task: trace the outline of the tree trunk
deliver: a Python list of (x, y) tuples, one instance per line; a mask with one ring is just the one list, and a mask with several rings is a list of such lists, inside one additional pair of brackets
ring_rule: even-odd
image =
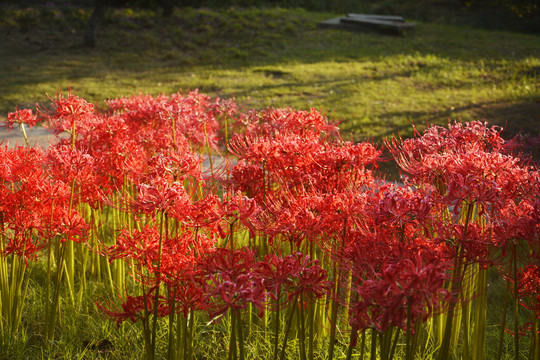
[(91, 16), (88, 22), (83, 39), (83, 46), (88, 47), (96, 47), (96, 32), (99, 25), (105, 14), (106, 8), (107, 8), (105, 0), (95, 0), (94, 8)]

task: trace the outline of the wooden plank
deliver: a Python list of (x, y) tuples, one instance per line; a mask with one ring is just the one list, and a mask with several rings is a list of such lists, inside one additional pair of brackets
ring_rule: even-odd
[(402, 16), (386, 15), (366, 14), (349, 13), (347, 16), (349, 18), (364, 18), (376, 20), (391, 21), (393, 21), (403, 23), (405, 22), (405, 20)]
[(397, 34), (401, 35), (405, 32), (414, 28), (417, 25), (413, 23), (405, 23), (393, 21), (388, 21), (365, 18), (355, 17), (343, 17), (345, 18), (340, 18), (340, 22), (349, 25), (372, 29), (384, 32)]
[(335, 18), (327, 20), (318, 23), (318, 27), (320, 28), (327, 29), (335, 29), (352, 31), (357, 32), (362, 32), (366, 30), (366, 29), (358, 26), (344, 23), (340, 22), (341, 18)]
[(358, 32), (375, 32), (388, 34), (402, 36), (414, 29), (417, 24), (411, 23), (405, 23), (386, 21), (377, 21), (373, 19), (365, 19), (340, 17), (331, 19), (318, 23), (319, 28), (344, 30)]

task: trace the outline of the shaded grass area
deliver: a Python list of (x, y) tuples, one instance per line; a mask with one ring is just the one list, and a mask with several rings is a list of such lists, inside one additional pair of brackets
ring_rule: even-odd
[(538, 35), (486, 30), (461, 25), (421, 21), (414, 35), (403, 37), (391, 37), (374, 33), (357, 33), (317, 29), (317, 22), (339, 15), (297, 9), (259, 8), (197, 9), (179, 7), (169, 19), (152, 10), (110, 9), (98, 32), (98, 48), (88, 49), (81, 47), (82, 34), (91, 9), (83, 7), (47, 5), (22, 8), (3, 6), (0, 11), (0, 55), (3, 65), (0, 69), (0, 116), (4, 117), (17, 106), (24, 107), (45, 101), (61, 90), (69, 91), (93, 101), (102, 102), (108, 98), (141, 93), (169, 93), (198, 88), (201, 92), (224, 98), (234, 97), (245, 107), (262, 108), (266, 106), (322, 109), (356, 140), (369, 139), (380, 140), (398, 133), (404, 136), (412, 135), (412, 122), (421, 130), (426, 122), (444, 124), (451, 120), (484, 120), (506, 126), (510, 136), (520, 131), (537, 134), (540, 123), (540, 96), (538, 91), (540, 67), (540, 43)]

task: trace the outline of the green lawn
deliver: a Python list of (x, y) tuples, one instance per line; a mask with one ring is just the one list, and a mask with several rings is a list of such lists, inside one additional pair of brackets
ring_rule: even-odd
[(540, 36), (485, 30), (453, 24), (419, 22), (415, 34), (404, 37), (319, 29), (316, 23), (339, 15), (294, 9), (195, 9), (177, 8), (172, 18), (164, 18), (149, 10), (110, 10), (98, 33), (98, 46), (92, 50), (80, 46), (85, 23), (91, 9), (53, 6), (21, 9), (3, 6), (0, 12), (0, 80), (0, 116), (4, 117), (17, 106), (24, 107), (46, 101), (60, 90), (69, 91), (93, 101), (101, 102), (107, 98), (138, 93), (169, 93), (198, 88), (202, 92), (223, 98), (235, 97), (239, 103), (248, 108), (289, 107), (304, 109), (315, 107), (342, 124), (342, 128), (356, 139), (382, 139), (397, 133), (407, 136), (412, 134), (411, 122), (421, 129), (426, 122), (444, 124), (450, 120), (484, 120), (506, 126), (510, 135), (520, 131), (537, 133), (540, 123), (539, 81), (540, 65)]

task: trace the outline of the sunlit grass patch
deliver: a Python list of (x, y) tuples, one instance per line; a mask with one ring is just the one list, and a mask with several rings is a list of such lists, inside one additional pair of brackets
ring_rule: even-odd
[(269, 106), (288, 106), (305, 109), (318, 108), (340, 121), (344, 130), (353, 134), (354, 139), (371, 138), (378, 140), (398, 131), (408, 137), (413, 122), (421, 128), (426, 122), (445, 124), (451, 119), (474, 120), (485, 118), (509, 127), (509, 133), (534, 131), (538, 123), (538, 75), (540, 47), (536, 36), (500, 31), (490, 31), (453, 24), (420, 22), (416, 32), (406, 37), (393, 37), (370, 33), (357, 33), (317, 29), (317, 23), (336, 14), (310, 12), (300, 9), (256, 8), (196, 9), (179, 7), (169, 19), (151, 10), (125, 9), (109, 10), (97, 33), (98, 45), (95, 49), (81, 48), (82, 34), (91, 9), (49, 6), (24, 9), (4, 7), (0, 18), (3, 46), (0, 50), (4, 65), (0, 70), (0, 113), (4, 116), (15, 107), (48, 100), (44, 94), (52, 95), (63, 89), (99, 102), (111, 97), (141, 93), (160, 94), (198, 88), (209, 95), (236, 99), (246, 106), (261, 108)]

